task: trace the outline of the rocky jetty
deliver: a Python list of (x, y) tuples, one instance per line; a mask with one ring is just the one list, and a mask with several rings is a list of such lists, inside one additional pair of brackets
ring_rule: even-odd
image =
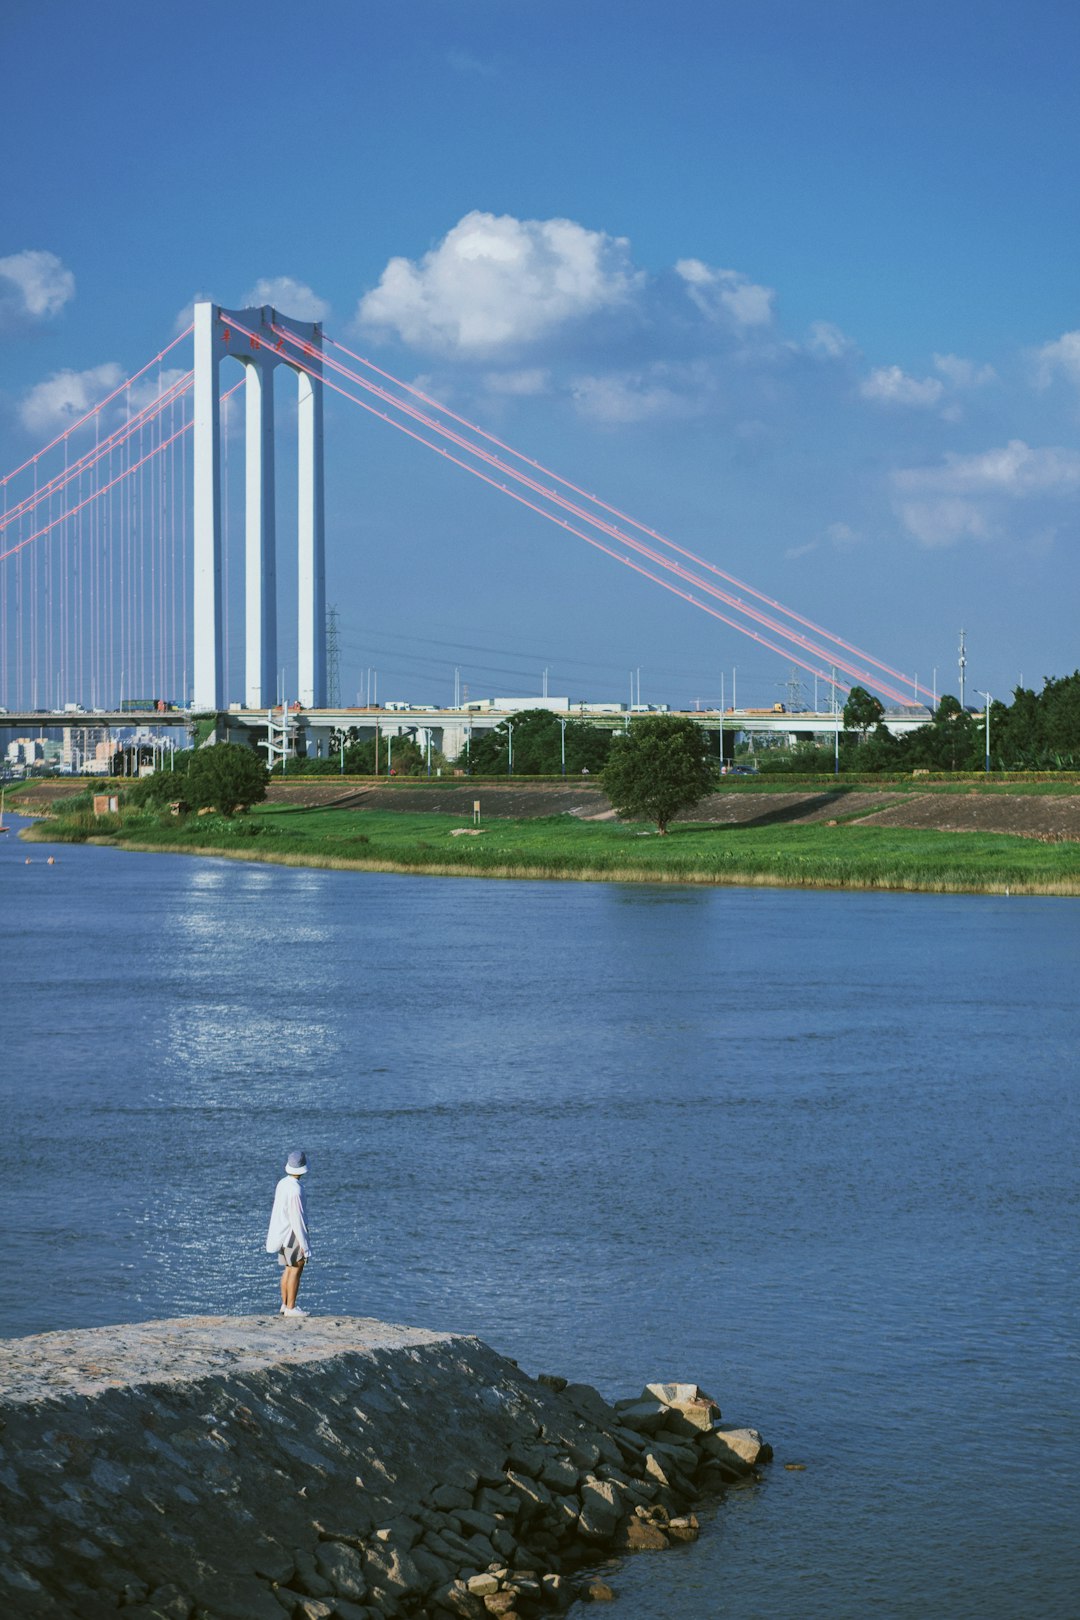
[(603, 1600), (612, 1589), (592, 1571), (610, 1554), (660, 1550), (698, 1536), (695, 1503), (750, 1477), (771, 1453), (754, 1429), (723, 1426), (716, 1403), (691, 1383), (655, 1383), (638, 1398), (610, 1405), (591, 1387), (548, 1376), (534, 1380), (476, 1338), (416, 1330), (359, 1318), (275, 1318), (195, 1318), (0, 1341), (0, 1610), (5, 1616), (199, 1620), (374, 1620), (397, 1616), (519, 1617), (564, 1613), (576, 1599)]

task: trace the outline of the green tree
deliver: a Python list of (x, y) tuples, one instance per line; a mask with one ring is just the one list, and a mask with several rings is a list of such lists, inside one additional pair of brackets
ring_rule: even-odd
[(896, 763), (902, 769), (927, 769), (939, 771), (961, 771), (977, 768), (983, 761), (976, 720), (967, 714), (953, 695), (944, 693), (930, 723), (917, 729), (898, 742)]
[(644, 816), (656, 822), (658, 834), (666, 835), (670, 821), (678, 813), (691, 808), (720, 785), (719, 769), (706, 732), (691, 719), (670, 715), (651, 715), (635, 721), (624, 735), (614, 737), (602, 784), (618, 813), (631, 818)]
[(603, 769), (611, 744), (611, 734), (606, 730), (545, 709), (523, 710), (492, 729), (474, 733), (467, 751), (459, 757), (459, 763), (466, 764), (474, 775), (505, 775), (508, 771), (512, 739), (513, 775), (559, 775), (562, 768), (563, 734), (565, 728), (566, 774), (580, 774), (584, 768), (591, 773)]
[(880, 722), (884, 715), (884, 707), (880, 701), (864, 687), (855, 684), (850, 690), (843, 711), (844, 729), (857, 731), (864, 741), (868, 732)]
[(191, 756), (185, 775), (184, 797), (192, 808), (213, 808), (225, 815), (232, 815), (236, 809), (246, 810), (251, 804), (265, 800), (269, 773), (261, 757), (252, 749), (235, 743), (220, 743), (198, 749)]
[(171, 766), (160, 766), (153, 775), (137, 780), (126, 793), (126, 801), (132, 805), (159, 810), (172, 801), (180, 800), (189, 801), (186, 780), (188, 767), (194, 756), (194, 751), (186, 750), (173, 753)]

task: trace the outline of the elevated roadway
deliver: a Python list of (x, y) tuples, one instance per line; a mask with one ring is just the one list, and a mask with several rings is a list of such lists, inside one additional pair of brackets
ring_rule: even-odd
[[(405, 705), (388, 707), (271, 710), (233, 707), (216, 715), (180, 710), (0, 711), (0, 729), (12, 736), (37, 736), (69, 729), (107, 729), (114, 732), (138, 728), (190, 730), (212, 718), (216, 740), (250, 740), (251, 732), (266, 734), (271, 727), (281, 739), (284, 719), (291, 753), (302, 739), (309, 754), (328, 754), (332, 734), (354, 730), (361, 740), (413, 734), (426, 744), (429, 733), (432, 745), (452, 759), (462, 751), (469, 737), (515, 720), (522, 710), (491, 707), (447, 708)], [(793, 742), (833, 737), (838, 726), (836, 714), (728, 708), (721, 710), (663, 711), (683, 714), (710, 732), (720, 731), (784, 737)], [(654, 710), (601, 709), (584, 704), (555, 707), (537, 698), (536, 707), (551, 707), (556, 719), (581, 722), (619, 732)], [(927, 709), (885, 712), (883, 723), (893, 735), (902, 735), (930, 722)]]

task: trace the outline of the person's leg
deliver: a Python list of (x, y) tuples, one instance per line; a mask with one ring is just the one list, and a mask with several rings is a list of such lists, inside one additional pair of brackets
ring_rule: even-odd
[(282, 1310), (287, 1306), (287, 1288), (288, 1268), (283, 1268), (281, 1272), (280, 1282), (281, 1302)]
[(297, 1264), (286, 1268), (283, 1280), (283, 1297), (286, 1309), (292, 1309), (295, 1305), (302, 1272), (305, 1262), (302, 1257)]

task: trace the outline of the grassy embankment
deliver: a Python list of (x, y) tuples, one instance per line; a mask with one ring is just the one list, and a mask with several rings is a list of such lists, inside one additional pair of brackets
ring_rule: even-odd
[(471, 876), (847, 888), (928, 892), (1006, 892), (1051, 895), (1080, 895), (1080, 843), (1047, 843), (1005, 834), (948, 832), (863, 826), (840, 811), (835, 825), (677, 825), (662, 839), (648, 825), (582, 821), (567, 815), (521, 820), (489, 820), (475, 837), (467, 820), (445, 814), (263, 806), (247, 816), (173, 819), (130, 813), (96, 820), (85, 810), (75, 807), (29, 830), (34, 841), (109, 841), (134, 850), (205, 854), (299, 866)]

